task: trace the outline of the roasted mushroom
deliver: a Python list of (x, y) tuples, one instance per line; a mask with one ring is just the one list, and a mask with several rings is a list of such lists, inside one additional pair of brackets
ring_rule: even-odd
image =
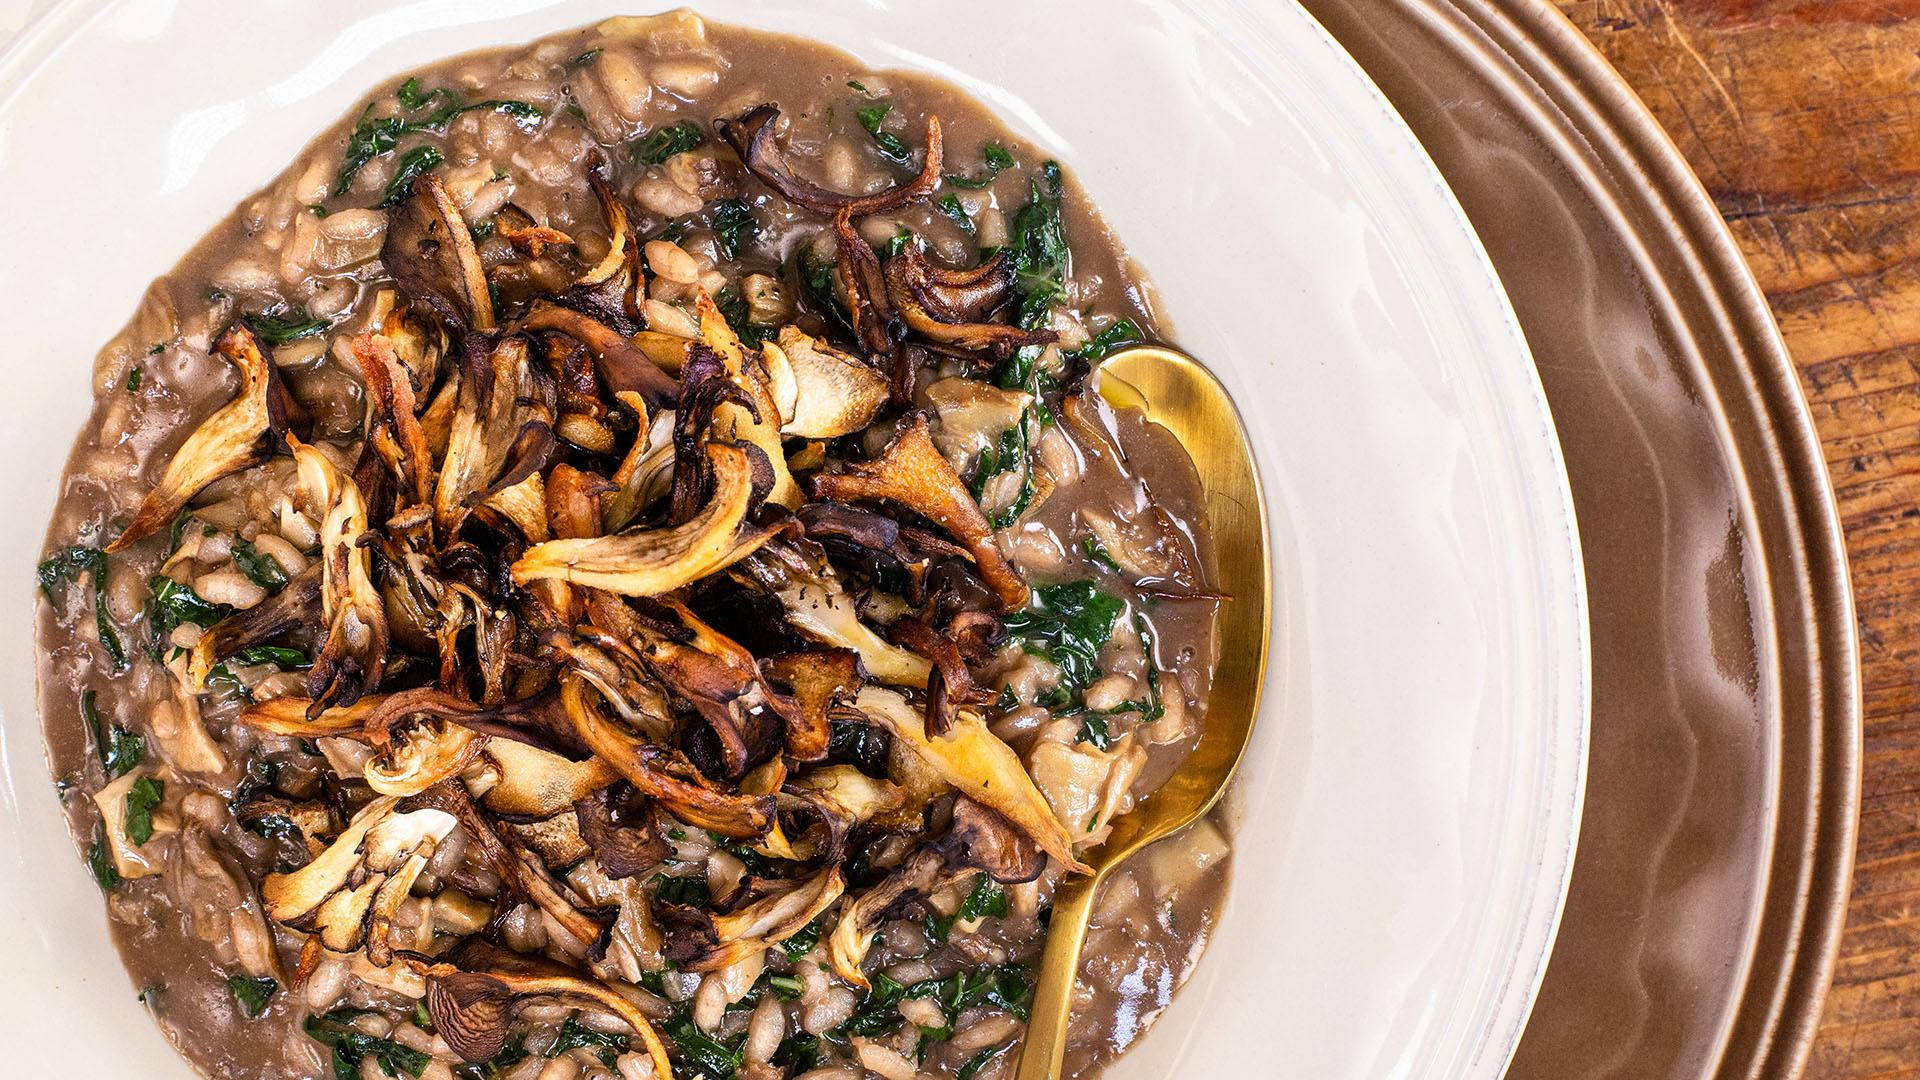
[(761, 104), (734, 119), (715, 120), (715, 127), (735, 150), (751, 174), (792, 203), (823, 213), (862, 216), (890, 211), (931, 193), (940, 183), (943, 158), (941, 126), (937, 116), (928, 115), (926, 133), (926, 148), (920, 172), (909, 182), (873, 195), (854, 196), (833, 192), (799, 176), (788, 163), (775, 138), (781, 111), (775, 104)]
[(261, 893), (273, 920), (297, 930), (316, 933), (326, 947), (335, 952), (351, 952), (365, 946), (369, 960), (384, 968), (392, 959), (391, 919), (440, 842), (455, 828), (455, 818), (434, 808), (398, 813), (399, 799), (381, 795), (361, 810), (328, 848), (306, 866), (292, 872), (267, 876)]
[(289, 403), (272, 363), (249, 330), (237, 323), (226, 330), (215, 344), (214, 352), (231, 362), (241, 376), (241, 386), (235, 398), (205, 420), (172, 455), (158, 485), (145, 497), (131, 522), (105, 549), (110, 553), (120, 551), (170, 522), (200, 490), (217, 479), (259, 462), (270, 433), (285, 431)]

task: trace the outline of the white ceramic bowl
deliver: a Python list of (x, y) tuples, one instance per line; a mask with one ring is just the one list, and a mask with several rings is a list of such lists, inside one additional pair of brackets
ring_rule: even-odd
[[(1588, 705), (1584, 597), (1570, 501), (1549, 416), (1524, 343), (1491, 268), (1431, 162), (1357, 67), (1293, 5), (1161, 0), (969, 0), (964, 18), (943, 0), (711, 0), (707, 15), (817, 37), (853, 50), (873, 65), (927, 69), (960, 81), (1076, 169), (1118, 233), (1157, 280), (1182, 345), (1208, 361), (1234, 392), (1251, 429), (1270, 497), (1278, 593), (1265, 713), (1234, 800), (1239, 823), (1232, 899), (1192, 984), (1114, 1076), (1497, 1077), (1517, 1041), (1553, 938), (1579, 820)], [(360, 0), (340, 5), (288, 0), (81, 0), (48, 12), (0, 58), (0, 201), (11, 213), (0, 290), (8, 305), (7, 420), (0, 428), (0, 500), (10, 507), (0, 549), (14, 581), (0, 607), (0, 853), (0, 1021), (9, 1075), (187, 1076), (144, 1017), (108, 943), (100, 899), (67, 838), (44, 762), (32, 691), (31, 574), (65, 452), (86, 411), (91, 354), (130, 314), (145, 284), (369, 88), (446, 54), (525, 39), (623, 10), (608, 0)]]

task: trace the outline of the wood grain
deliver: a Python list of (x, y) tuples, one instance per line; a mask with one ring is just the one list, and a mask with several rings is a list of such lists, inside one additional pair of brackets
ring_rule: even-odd
[(1920, 1077), (1920, 0), (1559, 0), (1559, 7), (1595, 42), (1651, 107), (1706, 184), (1767, 294), (1810, 400), (1846, 528), (1858, 608), (1865, 681), (1865, 746), (1862, 823), (1848, 924), (1808, 1078)]

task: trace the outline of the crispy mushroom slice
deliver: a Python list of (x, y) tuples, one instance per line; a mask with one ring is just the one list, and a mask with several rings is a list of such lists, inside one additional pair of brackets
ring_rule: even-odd
[(105, 549), (110, 553), (117, 552), (168, 524), (197, 493), (217, 479), (262, 461), (264, 442), (271, 432), (285, 430), (288, 401), (271, 362), (262, 352), (254, 336), (243, 326), (237, 323), (226, 330), (215, 343), (214, 351), (232, 363), (242, 378), (238, 395), (202, 422), (171, 457), (158, 484), (145, 497), (130, 523)]
[(536, 301), (517, 325), (522, 331), (550, 331), (565, 334), (587, 348), (594, 358), (600, 379), (611, 393), (636, 392), (653, 407), (671, 406), (677, 394), (678, 382), (638, 345), (615, 329), (582, 312), (545, 301)]
[(442, 537), (452, 537), (474, 504), (537, 473), (554, 451), (550, 387), (537, 386), (525, 339), (506, 337), (485, 356), (469, 356), (464, 366), (459, 396), (433, 497), (435, 517)]
[(964, 298), (949, 295), (935, 275), (935, 269), (916, 246), (909, 244), (900, 254), (888, 260), (883, 270), (889, 302), (909, 329), (934, 342), (971, 352), (984, 352), (1002, 358), (1017, 348), (1050, 344), (1058, 340), (1058, 334), (1050, 329), (1027, 329), (1013, 325), (957, 317)]
[(773, 826), (774, 800), (769, 796), (740, 796), (718, 790), (706, 783), (678, 751), (640, 740), (621, 730), (603, 710), (604, 702), (586, 681), (570, 671), (561, 677), (562, 700), (581, 740), (630, 782), (640, 794), (651, 799), (686, 823), (737, 839), (754, 839), (766, 834)]
[(433, 486), (433, 461), (416, 413), (415, 399), (408, 371), (402, 366), (391, 340), (382, 335), (362, 334), (352, 339), (351, 350), (359, 366), (367, 393), (366, 446), (378, 455), (400, 487), (400, 507), (428, 502)]
[(786, 724), (786, 754), (795, 761), (808, 762), (823, 760), (827, 753), (831, 734), (829, 711), (838, 699), (858, 686), (860, 681), (858, 654), (849, 649), (827, 649), (789, 653), (771, 657), (761, 662), (760, 667), (765, 676), (786, 689), (792, 695), (792, 708), (779, 710)]
[(902, 345), (908, 329), (891, 305), (883, 271), (876, 252), (857, 231), (849, 214), (841, 213), (835, 217), (834, 230), (837, 258), (832, 275), (846, 297), (854, 337), (877, 362), (884, 358), (890, 369), (890, 401), (905, 406), (912, 394), (910, 360)]
[(599, 537), (552, 540), (529, 549), (512, 567), (513, 582), (523, 586), (538, 580), (555, 579), (629, 596), (651, 596), (673, 590), (732, 564), (762, 546), (778, 530), (748, 525), (746, 519), (754, 498), (754, 471), (746, 452), (735, 446), (715, 443), (705, 448), (714, 481), (711, 497), (700, 513), (678, 525)]
[(924, 658), (885, 641), (860, 619), (854, 600), (845, 591), (831, 567), (809, 567), (788, 549), (770, 546), (762, 550), (767, 557), (750, 558), (741, 564), (746, 579), (770, 592), (785, 609), (791, 627), (811, 639), (857, 653), (868, 676), (891, 685), (926, 688), (932, 665)]
[(961, 704), (982, 705), (995, 700), (995, 693), (974, 681), (957, 645), (917, 617), (907, 616), (896, 620), (888, 630), (895, 642), (930, 660), (934, 666), (927, 688), (926, 726), (928, 734), (936, 737), (946, 734), (952, 726), (954, 711)]
[(840, 473), (817, 475), (812, 482), (816, 497), (829, 500), (861, 500), (890, 501), (925, 516), (947, 530), (970, 551), (983, 580), (999, 595), (1003, 611), (1013, 611), (1027, 605), (1029, 588), (999, 548), (988, 523), (968, 489), (932, 442), (925, 415), (917, 415), (911, 425), (897, 436), (878, 459)]
[(646, 1046), (656, 1080), (673, 1080), (673, 1070), (665, 1047), (645, 1016), (630, 1000), (601, 982), (535, 962), (498, 960), (514, 966), (494, 966), (489, 970), (463, 970), (450, 964), (409, 957), (409, 963), (427, 979), (426, 1004), (435, 1028), (464, 1061), (480, 1063), (498, 1054), (507, 1042), (514, 1007), (524, 998), (549, 996), (610, 1012), (631, 1027)]
[(236, 721), (252, 729), (270, 734), (299, 738), (358, 735), (363, 729), (366, 719), (384, 699), (384, 695), (365, 695), (346, 705), (324, 706), (316, 710), (312, 699), (293, 696), (284, 696), (248, 705), (237, 714)]
[(523, 743), (504, 739), (491, 739), (480, 752), (498, 774), (498, 779), (478, 797), (484, 806), (497, 813), (523, 818), (544, 818), (556, 814), (620, 780), (620, 773), (600, 757), (589, 757), (579, 762)]
[(811, 769), (788, 781), (786, 790), (830, 811), (849, 826), (876, 820), (887, 820), (908, 805), (906, 794), (899, 786), (889, 781), (871, 778), (852, 765), (837, 764)]
[(834, 865), (784, 891), (763, 898), (732, 914), (717, 916), (694, 909), (675, 909), (667, 937), (668, 959), (686, 971), (706, 972), (722, 969), (776, 945), (799, 933), (841, 896), (845, 885), (840, 869)]
[(411, 194), (390, 212), (380, 260), (401, 291), (410, 299), (426, 306), (455, 330), (491, 331), (496, 327), (495, 314), (484, 268), (462, 214), (438, 178), (427, 174), (415, 180)]
[(603, 789), (576, 802), (573, 808), (579, 836), (592, 852), (602, 873), (610, 880), (631, 878), (654, 867), (669, 855), (669, 848), (642, 800), (631, 798), (615, 799), (612, 790)]
[(931, 893), (956, 876), (947, 869), (943, 856), (934, 848), (922, 848), (879, 883), (844, 907), (828, 940), (829, 958), (837, 975), (851, 985), (871, 990), (871, 985), (861, 968), (873, 938), (887, 911), (906, 897)]
[(455, 817), (440, 810), (423, 808), (400, 814), (396, 797), (380, 796), (363, 808), (335, 841), (310, 864), (290, 873), (269, 875), (262, 884), (262, 897), (273, 920), (298, 930), (317, 933), (328, 950), (345, 953), (364, 947), (373, 965), (384, 968), (392, 959), (391, 919), (438, 845), (455, 828)]
[(703, 290), (697, 294), (695, 303), (703, 342), (721, 356), (727, 367), (728, 375), (752, 403), (751, 409), (730, 401), (719, 404), (713, 414), (712, 438), (749, 444), (759, 449), (773, 470), (773, 482), (765, 501), (791, 509), (798, 506), (804, 499), (788, 468), (782, 438), (780, 414), (760, 355), (747, 355), (739, 339), (709, 295)]
[(324, 623), (321, 596), (323, 572), (321, 563), (314, 563), (280, 590), (252, 608), (237, 612), (216, 623), (200, 636), (189, 656), (188, 685), (197, 692), (204, 690), (205, 682), (213, 667), (228, 656), (252, 646), (266, 643), (289, 632)]
[(794, 387), (793, 408), (783, 410), (782, 435), (812, 439), (831, 439), (865, 429), (888, 400), (890, 387), (887, 377), (856, 358), (789, 326), (780, 331), (777, 348), (790, 371)]
[(359, 542), (370, 524), (356, 484), (340, 472), (323, 452), (289, 435), (288, 442), (294, 455), (305, 498), (313, 514), (321, 520), (322, 609), (326, 633), (309, 674), (309, 692), (316, 710), (327, 705), (351, 703), (364, 692), (377, 689), (383, 677), (388, 643), (384, 601), (372, 580), (369, 550)]
[(1016, 884), (1034, 880), (1044, 868), (1046, 857), (1032, 841), (1018, 830), (1001, 814), (968, 797), (962, 796), (955, 800), (949, 833), (938, 844), (949, 865), (974, 867), (985, 872), (1001, 883)]
[(381, 794), (403, 797), (413, 796), (461, 773), (477, 759), (487, 740), (475, 731), (442, 717), (430, 717), (402, 731), (367, 763), (363, 775), (370, 787)]
[(861, 689), (855, 706), (894, 735), (896, 748), (904, 748), (931, 767), (961, 793), (1002, 814), (1038, 846), (1073, 872), (1090, 873), (1092, 869), (1074, 857), (1070, 834), (1022, 766), (1019, 757), (989, 729), (978, 713), (969, 709), (957, 710), (950, 734), (932, 739), (926, 733), (922, 714), (895, 691), (872, 686)]
[(756, 106), (736, 119), (716, 119), (716, 129), (738, 154), (750, 173), (792, 203), (826, 214), (844, 213), (855, 217), (890, 211), (929, 194), (940, 184), (943, 152), (942, 128), (938, 116), (928, 115), (926, 129), (927, 146), (920, 173), (912, 180), (888, 190), (870, 195), (854, 196), (833, 192), (795, 174), (776, 141), (780, 109), (770, 103)]

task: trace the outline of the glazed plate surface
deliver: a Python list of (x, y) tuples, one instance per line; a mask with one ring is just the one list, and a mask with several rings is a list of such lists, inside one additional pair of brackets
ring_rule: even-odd
[[(1568, 486), (1539, 379), (1495, 274), (1438, 172), (1382, 97), (1332, 40), (1294, 5), (1108, 0), (1047, 4), (975, 0), (967, 26), (1017, 28), (976, 37), (935, 0), (714, 1), (703, 14), (838, 44), (877, 69), (906, 66), (953, 78), (1071, 166), (1158, 288), (1177, 340), (1221, 375), (1246, 419), (1269, 498), (1275, 589), (1265, 711), (1229, 808), (1237, 844), (1232, 892), (1212, 945), (1187, 989), (1112, 1076), (1243, 1075), (1250, 1061), (1317, 1078), (1497, 1078), (1517, 1043), (1554, 937), (1578, 831), (1589, 708), (1586, 602)], [(244, 20), (218, 0), (82, 0), (39, 18), (0, 57), (0, 200), (15, 210), (0, 286), (12, 305), (8, 422), (2, 426), (0, 561), (16, 585), (1, 592), (0, 777), (0, 892), (12, 917), (0, 924), (0, 1010), (13, 1070), (173, 1078), (189, 1075), (143, 1015), (108, 943), (101, 902), (59, 818), (34, 706), (31, 577), (62, 462), (86, 408), (92, 352), (126, 320), (147, 283), (365, 92), (428, 61), (637, 9), (603, 0), (249, 5)]]

